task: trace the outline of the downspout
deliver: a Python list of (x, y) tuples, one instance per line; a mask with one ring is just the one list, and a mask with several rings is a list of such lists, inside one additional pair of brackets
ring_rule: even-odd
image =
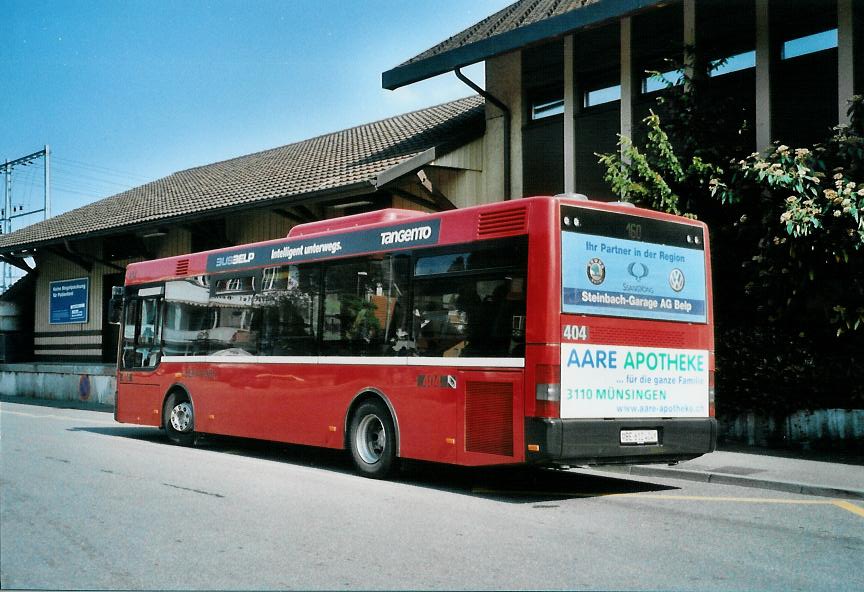
[(477, 85), (462, 73), (460, 67), (457, 67), (453, 70), (456, 77), (485, 99), (502, 111), (504, 119), (504, 161), (503, 165), (505, 181), (504, 188), (504, 200), (511, 200), (511, 151), (510, 147), (511, 139), (511, 113), (509, 108), (501, 101)]

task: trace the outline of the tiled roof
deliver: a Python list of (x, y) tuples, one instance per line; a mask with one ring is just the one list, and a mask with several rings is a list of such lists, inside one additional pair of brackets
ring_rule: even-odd
[(586, 5), (595, 3), (599, 0), (520, 0), (403, 63), (402, 66), (423, 60), (436, 55), (528, 25), (581, 8)]
[(266, 203), (290, 204), (314, 195), (326, 195), (365, 185), (373, 192), (376, 177), (383, 172), (433, 147), (450, 146), (467, 135), (477, 135), (484, 122), (482, 97), (473, 96), (425, 109), (264, 151), (182, 171), (26, 227), (4, 236), (0, 236), (0, 253), (90, 234), (226, 209)]
[(598, 24), (658, 4), (662, 0), (520, 0), (386, 72), (382, 76), (382, 87), (393, 89), (462, 67), (548, 39), (568, 34), (585, 27)]

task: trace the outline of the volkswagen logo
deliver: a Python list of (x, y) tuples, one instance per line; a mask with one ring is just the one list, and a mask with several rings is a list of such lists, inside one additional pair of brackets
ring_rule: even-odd
[(681, 292), (685, 285), (685, 277), (683, 272), (680, 269), (676, 268), (670, 272), (669, 279), (669, 284), (672, 289), (676, 292)]

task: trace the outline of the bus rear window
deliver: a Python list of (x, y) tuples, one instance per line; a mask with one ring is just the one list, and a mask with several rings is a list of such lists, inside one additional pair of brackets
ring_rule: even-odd
[(705, 249), (702, 229), (696, 226), (617, 213), (562, 206), (561, 227), (562, 312), (566, 313), (702, 323), (707, 322)]

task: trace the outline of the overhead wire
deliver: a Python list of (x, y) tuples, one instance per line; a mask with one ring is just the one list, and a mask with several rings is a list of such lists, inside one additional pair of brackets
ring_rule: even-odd
[[(102, 165), (64, 157), (52, 152), (50, 159), (50, 188), (57, 198), (65, 194), (86, 198), (88, 202), (105, 198), (128, 190), (152, 180), (142, 175)], [(33, 161), (24, 166), (13, 168), (13, 199), (15, 211), (11, 215), (35, 208), (28, 207), (35, 195), (44, 191), (43, 166)], [(27, 216), (18, 220), (27, 220)]]
[(66, 163), (81, 168), (89, 169), (92, 171), (103, 171), (103, 172), (127, 178), (136, 178), (144, 181), (148, 180), (145, 176), (127, 171), (103, 166), (67, 158), (59, 157), (52, 155), (52, 162)]

